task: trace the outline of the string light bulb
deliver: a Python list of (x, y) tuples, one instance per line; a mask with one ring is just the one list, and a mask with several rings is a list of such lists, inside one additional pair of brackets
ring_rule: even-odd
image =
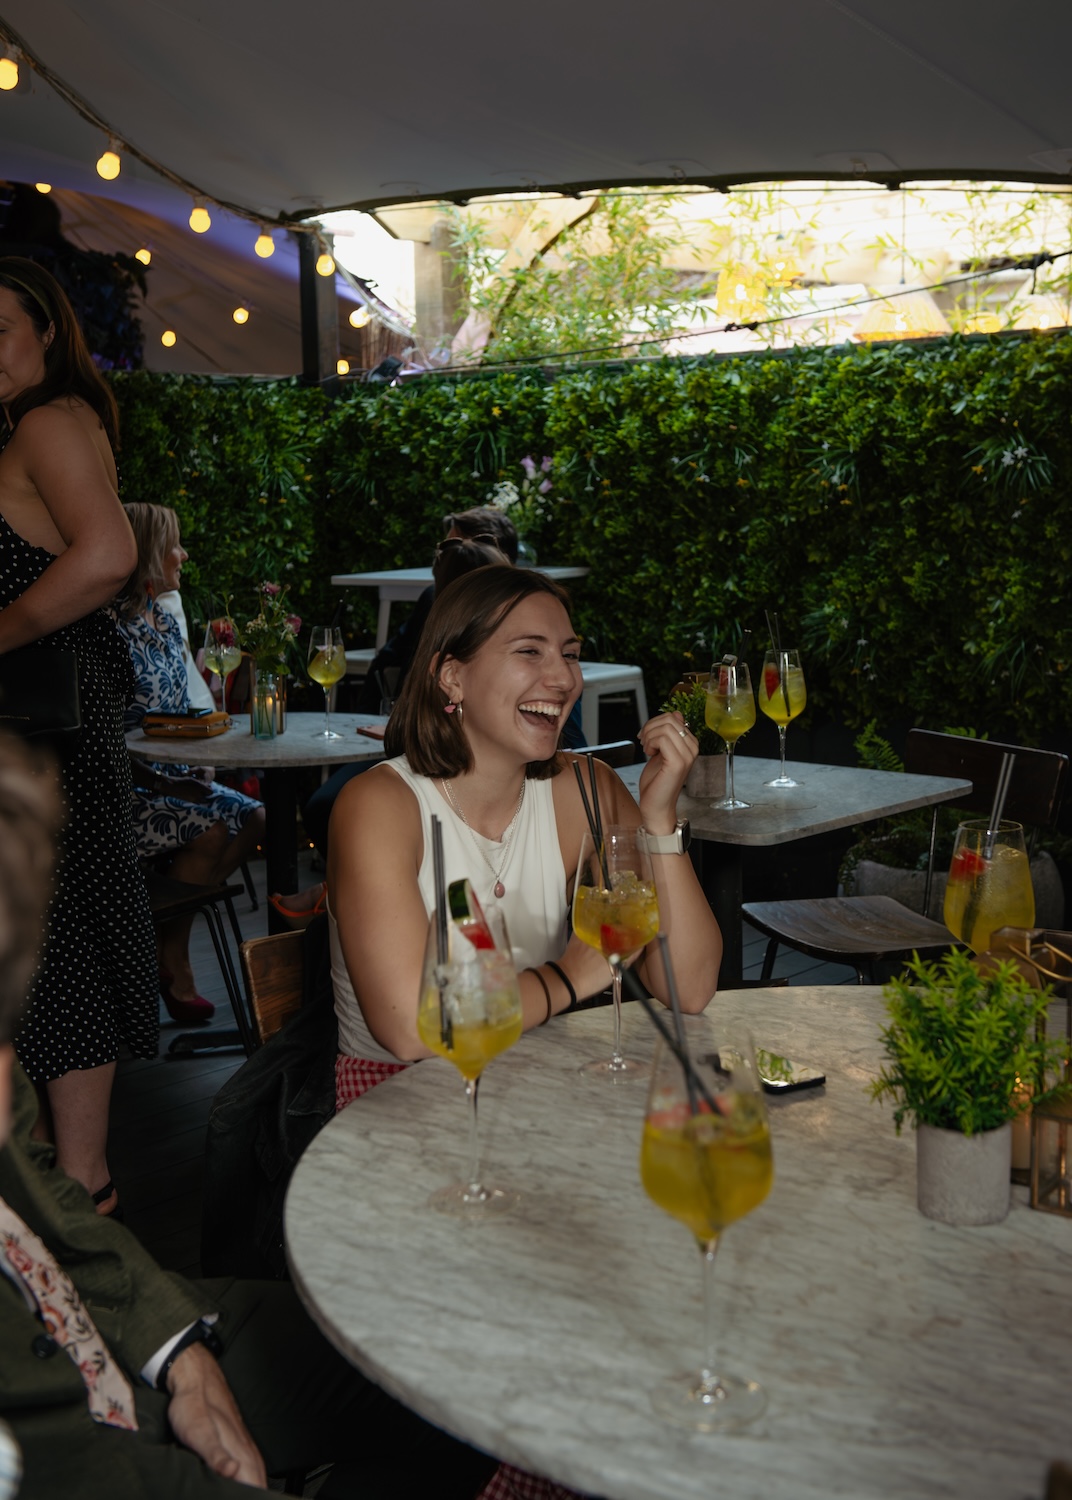
[(270, 258), (275, 252), (275, 244), (271, 235), (263, 229), (255, 241), (254, 250), (257, 256), (261, 258)]
[(331, 255), (325, 251), (320, 254), (317, 260), (315, 268), (318, 275), (326, 278), (332, 276), (335, 272), (336, 267), (335, 262)]
[(164, 347), (171, 348), (177, 343), (177, 337), (174, 331), (170, 329), (165, 329), (161, 335), (161, 343)]
[(196, 200), (189, 219), (189, 226), (193, 232), (200, 234), (207, 232), (211, 226), (211, 218), (203, 200)]
[(358, 329), (365, 327), (370, 321), (371, 316), (367, 308), (363, 306), (354, 309), (350, 314), (348, 319), (349, 323), (353, 328)]
[(49, 194), (52, 190), (52, 184), (39, 182), (35, 184), (35, 189), (42, 194)]
[(101, 178), (107, 181), (115, 180), (119, 176), (121, 168), (121, 160), (116, 148), (118, 143), (112, 138), (107, 148), (96, 162), (96, 171)]
[(239, 325), (245, 324), (249, 318), (249, 311), (245, 306), (240, 306), (235, 308), (232, 314), (233, 321)]
[(18, 49), (9, 45), (0, 61), (0, 90), (7, 91), (14, 90), (19, 84)]
[(134, 258), (146, 266), (150, 265), (152, 257), (151, 252), (147, 247), (141, 247), (134, 253)]
[(337, 374), (341, 376), (349, 373), (350, 367), (349, 361), (345, 358), (338, 358), (336, 365)]

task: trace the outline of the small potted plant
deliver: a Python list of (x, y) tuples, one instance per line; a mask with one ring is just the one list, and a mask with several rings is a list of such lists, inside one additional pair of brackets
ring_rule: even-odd
[(700, 752), (690, 771), (684, 789), (687, 795), (700, 799), (719, 797), (725, 794), (726, 775), (725, 744), (706, 724), (706, 674), (690, 673), (674, 687), (659, 711), (681, 713), (686, 726), (697, 739)]
[(1012, 1120), (1035, 1102), (1050, 1101), (1071, 1091), (1065, 1079), (1066, 1045), (1045, 1035), (1045, 1019), (1052, 992), (1038, 989), (1011, 963), (1001, 963), (981, 973), (968, 953), (955, 949), (936, 964), (913, 958), (906, 977), (892, 981), (884, 991), (890, 1023), (881, 1033), (887, 1062), (870, 1085), (872, 1098), (892, 1097), (896, 1102), (893, 1118), (898, 1134), (907, 1116), (917, 1130), (917, 1194), (921, 1213), (951, 1224), (968, 1225), (998, 1222), (1008, 1213)]

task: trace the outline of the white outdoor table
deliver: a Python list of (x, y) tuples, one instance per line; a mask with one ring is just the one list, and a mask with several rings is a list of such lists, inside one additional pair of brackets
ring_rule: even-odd
[[(946, 802), (971, 790), (971, 782), (950, 778), (817, 764), (787, 763), (787, 769), (802, 785), (784, 790), (763, 785), (779, 774), (780, 761), (744, 756), (735, 758), (736, 795), (752, 804), (746, 809), (716, 810), (708, 802), (681, 794), (677, 813), (690, 821), (700, 878), (723, 933), (724, 951), (720, 982), (724, 986), (740, 983), (742, 958), (742, 849), (780, 844)], [(635, 797), (642, 766), (632, 766), (618, 772)], [(696, 843), (721, 846), (716, 850), (698, 849)]]
[[(324, 726), (324, 713), (288, 713), (286, 731), (272, 740), (258, 740), (251, 734), (249, 713), (235, 714), (232, 728), (224, 734), (203, 740), (148, 738), (138, 729), (125, 736), (128, 749), (143, 759), (173, 764), (208, 765), (231, 769), (254, 768), (261, 772), (261, 785), (266, 814), (265, 846), (267, 890), (291, 893), (297, 889), (296, 811), (295, 771), (301, 767), (318, 766), (331, 767), (363, 760), (373, 761), (383, 757), (383, 740), (361, 736), (360, 728), (386, 724), (384, 716), (332, 713), (330, 722), (341, 738), (332, 740), (314, 737)], [(275, 931), (274, 912), (269, 907), (269, 928)]]
[[(519, 1188), (523, 1202), (514, 1217), (470, 1227), (429, 1210), (427, 1195), (465, 1170), (465, 1112), (460, 1075), (445, 1061), (421, 1062), (348, 1106), (312, 1143), (296, 1169), (286, 1206), (286, 1239), (294, 1281), (316, 1321), (336, 1346), (369, 1376), (431, 1421), (505, 1459), (607, 1500), (927, 1500), (931, 1497), (1014, 1500), (1041, 1495), (1047, 1461), (1072, 1452), (1067, 1386), (1066, 1306), (1072, 1266), (1068, 1221), (1029, 1210), (1021, 1188), (1003, 1225), (959, 1230), (924, 1219), (915, 1207), (915, 1144), (865, 1092), (880, 1058), (881, 992), (869, 986), (720, 992), (712, 1014), (747, 1016), (758, 1043), (825, 1070), (827, 1087), (797, 1094), (771, 1108), (776, 1179), (768, 1202), (726, 1232), (716, 1273), (724, 1365), (760, 1379), (770, 1395), (768, 1412), (739, 1435), (692, 1435), (664, 1425), (650, 1410), (648, 1392), (665, 1373), (694, 1366), (702, 1353), (700, 1258), (687, 1231), (648, 1201), (637, 1176), (644, 1086), (596, 1088), (577, 1079), (577, 1064), (609, 1048), (611, 1025), (606, 1009), (557, 1019), (490, 1064), (480, 1093), (487, 1180)], [(645, 1055), (654, 1033), (638, 1005), (624, 1007), (626, 1054)], [(688, 1022), (694, 1048), (710, 1023)]]
[[(415, 601), (434, 580), (430, 567), (331, 575), (331, 584), (335, 587), (354, 587), (377, 588), (379, 603), (376, 643), (377, 651), (388, 639), (391, 602)], [(583, 566), (539, 567), (540, 572), (559, 582), (587, 576), (589, 569)]]

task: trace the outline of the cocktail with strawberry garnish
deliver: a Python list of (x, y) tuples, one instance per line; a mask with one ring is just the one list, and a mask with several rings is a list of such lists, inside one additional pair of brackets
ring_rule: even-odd
[(1035, 921), (1035, 903), (1029, 863), (1021, 824), (1004, 820), (988, 838), (987, 819), (965, 822), (958, 827), (945, 895), (943, 918), (950, 932), (977, 954), (990, 947), (992, 933), (1005, 926), (1032, 928)]
[(765, 784), (777, 788), (791, 788), (802, 784), (787, 774), (785, 763), (785, 738), (787, 725), (802, 712), (806, 704), (806, 686), (798, 650), (770, 649), (765, 655), (759, 694), (759, 709), (778, 726), (781, 763), (779, 776)]
[(648, 849), (636, 828), (611, 826), (603, 830), (603, 839), (598, 847), (591, 833), (584, 834), (573, 900), (573, 928), (577, 937), (604, 955), (611, 967), (615, 1021), (613, 1058), (586, 1063), (580, 1070), (584, 1075), (613, 1080), (646, 1075), (646, 1068), (622, 1055), (620, 1041), (621, 974), (625, 963), (637, 954), (657, 935), (659, 923), (658, 903)]

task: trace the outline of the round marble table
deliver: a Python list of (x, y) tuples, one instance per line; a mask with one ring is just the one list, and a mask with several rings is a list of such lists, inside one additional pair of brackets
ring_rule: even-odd
[[(524, 1202), (515, 1217), (469, 1227), (428, 1211), (428, 1194), (464, 1168), (465, 1116), (460, 1078), (447, 1062), (427, 1061), (382, 1084), (337, 1117), (310, 1146), (293, 1177), (286, 1209), (286, 1240), (295, 1282), (320, 1327), (357, 1366), (430, 1420), (514, 1463), (609, 1500), (813, 1500), (965, 1496), (1010, 1500), (1042, 1493), (1047, 1460), (1072, 1454), (1065, 1377), (1072, 1234), (1068, 1221), (1029, 1210), (1020, 1188), (1005, 1224), (960, 1230), (926, 1220), (915, 1209), (915, 1140), (894, 1135), (890, 1111), (871, 1102), (865, 1088), (879, 1061), (880, 991), (846, 986), (727, 992), (713, 1003), (718, 1010), (749, 1015), (757, 1042), (826, 1070), (827, 1087), (781, 1100), (771, 1109), (776, 1177), (768, 1202), (726, 1234), (719, 1258), (719, 1318), (727, 1365), (758, 1377), (770, 1393), (768, 1413), (740, 1435), (692, 1435), (664, 1426), (649, 1409), (648, 1390), (662, 1375), (698, 1359), (701, 1335), (700, 1263), (690, 1236), (646, 1199), (636, 1171), (645, 1089), (596, 1087), (578, 1080), (577, 1063), (610, 1047), (610, 1016), (605, 1010), (561, 1018), (527, 1037), (489, 1067), (480, 1095), (488, 1178), (520, 1188)], [(625, 1007), (626, 1053), (650, 1051), (651, 1027), (638, 1006)], [(702, 1017), (689, 1025), (697, 1041), (709, 1027)]]
[[(340, 738), (327, 740), (317, 733), (324, 728), (324, 712), (288, 713), (286, 731), (272, 740), (258, 740), (251, 734), (249, 713), (236, 714), (228, 732), (207, 739), (146, 737), (139, 728), (128, 733), (125, 740), (129, 751), (143, 759), (174, 764), (208, 765), (235, 769), (249, 767), (259, 769), (266, 814), (265, 850), (267, 890), (289, 893), (297, 889), (297, 856), (295, 830), (297, 808), (294, 775), (298, 768), (314, 766), (335, 769), (350, 762), (379, 760), (383, 755), (382, 736), (371, 737), (361, 732), (369, 727), (381, 730), (387, 721), (383, 716), (333, 713), (330, 722)], [(269, 930), (282, 930), (273, 909), (269, 909)]]

